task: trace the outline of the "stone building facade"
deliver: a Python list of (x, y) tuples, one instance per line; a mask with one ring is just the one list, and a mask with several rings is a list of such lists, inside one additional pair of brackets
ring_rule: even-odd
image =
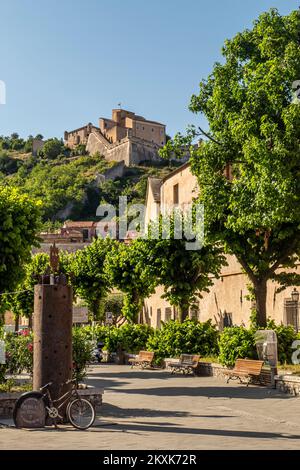
[(65, 131), (64, 135), (64, 139), (65, 143), (68, 147), (72, 149), (79, 145), (86, 145), (88, 141), (89, 135), (94, 131), (98, 132), (98, 128), (92, 125), (92, 123), (88, 123), (88, 124), (79, 128), (69, 132)]
[(158, 122), (148, 120), (129, 111), (121, 109), (114, 109), (112, 112), (112, 118), (99, 118), (99, 127), (94, 126), (90, 123), (87, 125), (69, 132), (67, 130), (64, 135), (65, 143), (69, 148), (73, 148), (80, 144), (85, 145), (89, 155), (98, 152), (110, 161), (123, 161), (126, 166), (139, 164), (144, 161), (153, 161), (160, 160), (158, 153), (159, 149), (166, 144), (166, 126)]
[[(222, 330), (225, 326), (236, 325), (242, 325), (249, 326), (251, 310), (253, 306), (251, 301), (247, 299), (249, 280), (235, 256), (227, 256), (228, 266), (223, 267), (220, 279), (213, 279), (213, 284), (208, 293), (203, 293), (203, 297), (199, 299), (198, 304), (190, 313), (190, 318), (196, 318), (202, 322), (210, 319)], [(147, 226), (151, 220), (155, 220), (160, 214), (166, 214), (169, 209), (177, 205), (184, 210), (192, 203), (193, 198), (197, 195), (199, 190), (195, 176), (191, 172), (188, 162), (170, 174), (165, 179), (149, 178), (147, 191), (145, 225)], [(267, 315), (279, 324), (291, 324), (300, 330), (299, 305), (291, 299), (292, 286), (279, 293), (277, 292), (278, 284), (269, 280), (267, 288)], [(177, 318), (177, 310), (161, 297), (163, 293), (163, 287), (159, 286), (154, 294), (145, 301), (142, 321), (159, 328), (162, 322)], [(297, 272), (300, 273), (300, 261), (297, 266)]]

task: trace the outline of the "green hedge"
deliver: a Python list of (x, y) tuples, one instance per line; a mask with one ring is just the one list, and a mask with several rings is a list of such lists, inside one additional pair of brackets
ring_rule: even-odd
[(218, 351), (218, 332), (210, 320), (204, 323), (196, 322), (192, 320), (186, 320), (185, 322), (181, 323), (177, 321), (171, 321), (162, 325), (161, 329), (156, 331), (148, 340), (147, 345), (147, 349), (155, 352), (155, 359), (158, 364), (165, 358), (172, 357), (178, 357), (182, 354), (199, 354), (203, 357), (213, 355), (217, 355)]
[[(233, 366), (237, 358), (244, 358), (257, 359), (257, 355), (254, 336), (258, 328), (253, 328), (247, 329), (243, 327), (237, 326), (235, 327), (227, 327), (220, 335), (219, 342), (219, 348), (220, 352), (219, 357), (220, 363), (227, 366)], [(293, 351), (291, 347), (294, 340), (300, 339), (300, 335), (296, 333), (292, 326), (276, 325), (273, 320), (268, 320), (266, 329), (274, 330), (276, 332), (278, 345), (278, 361), (282, 364), (291, 364)]]
[(120, 327), (114, 326), (102, 326), (101, 325), (80, 327), (86, 336), (87, 340), (94, 340), (94, 342), (104, 342), (104, 350), (111, 352), (115, 352), (120, 348), (125, 350), (129, 353), (136, 353), (146, 348), (146, 346), (148, 339), (154, 332), (153, 328), (147, 325), (139, 324), (131, 324), (127, 323)]
[[(187, 320), (183, 323), (174, 320), (162, 325), (161, 330), (155, 330), (148, 325), (132, 324), (126, 324), (120, 327), (112, 326), (86, 326), (73, 328), (73, 375), (78, 381), (84, 378), (87, 365), (90, 361), (93, 348), (98, 341), (104, 342), (104, 349), (113, 352), (122, 349), (129, 353), (138, 353), (141, 349), (155, 352), (155, 361), (160, 364), (165, 357), (179, 357), (182, 353), (193, 354), (198, 354), (202, 357), (219, 355), (220, 363), (227, 366), (233, 366), (237, 358), (257, 358), (254, 336), (257, 328), (232, 327), (226, 328), (220, 334), (210, 320), (204, 323)], [(0, 365), (0, 383), (4, 381), (7, 374), (17, 375), (23, 371), (32, 374), (33, 362), (33, 335), (27, 331), (20, 335), (10, 333), (4, 334), (0, 332), (0, 339), (4, 338), (6, 347), (6, 365)], [(274, 321), (269, 321), (266, 328), (275, 330), (278, 340), (278, 357), (280, 364), (291, 363), (293, 351), (291, 347), (293, 342), (300, 337), (291, 326), (275, 325)]]
[(124, 325), (119, 328), (115, 327), (110, 328), (109, 332), (105, 339), (105, 348), (110, 352), (116, 351), (121, 348), (122, 349), (129, 353), (137, 353), (141, 350), (145, 349), (149, 339), (153, 334), (153, 330), (150, 326), (141, 324), (128, 324), (130, 323)]
[(226, 366), (233, 366), (237, 358), (244, 358), (257, 359), (256, 349), (254, 339), (254, 330), (248, 330), (242, 327), (237, 326), (235, 327), (228, 327), (220, 334), (219, 343), (219, 359), (220, 363)]

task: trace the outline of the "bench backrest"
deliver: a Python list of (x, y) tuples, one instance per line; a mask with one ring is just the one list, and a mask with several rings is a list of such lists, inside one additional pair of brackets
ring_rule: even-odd
[(236, 372), (240, 372), (247, 373), (253, 375), (260, 375), (264, 362), (264, 361), (245, 359), (237, 359), (235, 365), (234, 369)]
[(180, 358), (180, 362), (183, 364), (190, 365), (197, 365), (200, 359), (200, 355), (196, 355), (182, 354)]
[(138, 357), (138, 359), (143, 361), (147, 361), (151, 362), (153, 360), (154, 356), (154, 352), (144, 351), (140, 351)]

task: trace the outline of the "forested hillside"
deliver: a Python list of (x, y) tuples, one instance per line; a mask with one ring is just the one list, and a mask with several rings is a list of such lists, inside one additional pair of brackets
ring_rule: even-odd
[[(63, 142), (57, 139), (49, 139), (36, 156), (32, 156), (32, 135), (26, 141), (14, 133), (9, 137), (0, 137), (0, 184), (20, 188), (21, 190), (42, 201), (44, 223), (48, 227), (53, 223), (69, 218), (76, 220), (95, 219), (96, 209), (100, 202), (105, 202), (117, 205), (119, 196), (126, 195), (129, 201), (141, 203), (145, 201), (147, 182), (149, 176), (164, 177), (175, 167), (170, 167), (167, 163), (127, 168), (122, 178), (118, 178), (113, 181), (108, 179), (99, 183), (99, 176), (114, 165), (114, 162), (107, 162), (100, 154), (86, 155), (84, 147), (79, 146), (72, 151), (64, 146)], [(37, 138), (41, 138), (40, 134)]]

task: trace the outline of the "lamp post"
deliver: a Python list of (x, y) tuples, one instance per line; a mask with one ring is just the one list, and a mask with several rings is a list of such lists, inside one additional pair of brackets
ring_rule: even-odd
[(291, 294), (291, 298), (294, 303), (295, 307), (295, 311), (296, 323), (295, 321), (297, 332), (298, 330), (298, 311), (299, 299), (300, 295), (298, 290), (295, 288), (294, 288)]

